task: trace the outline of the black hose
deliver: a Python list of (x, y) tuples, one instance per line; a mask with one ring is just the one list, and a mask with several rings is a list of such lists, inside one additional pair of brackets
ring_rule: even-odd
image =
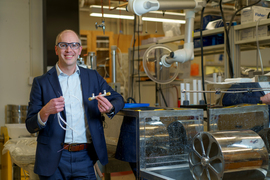
[(128, 97), (127, 99), (127, 103), (131, 103), (129, 102), (130, 100), (133, 101), (133, 103), (136, 103), (135, 99), (131, 97)]

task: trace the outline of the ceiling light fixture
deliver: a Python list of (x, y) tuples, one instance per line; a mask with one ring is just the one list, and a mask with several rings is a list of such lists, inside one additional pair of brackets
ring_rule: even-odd
[[(111, 18), (124, 19), (133, 20), (134, 18), (134, 16), (121, 15), (111, 14), (103, 14), (103, 17), (106, 18)], [(90, 13), (90, 16), (97, 17), (102, 17), (102, 14), (100, 13)]]
[[(167, 12), (166, 11), (164, 17), (162, 11), (152, 11), (154, 12), (150, 12), (143, 16), (142, 19), (143, 21), (162, 22), (171, 22), (176, 23), (185, 24), (185, 20), (184, 18), (185, 14), (183, 13)], [(109, 7), (107, 6), (103, 6), (103, 17), (106, 18), (112, 18), (121, 19), (134, 20), (134, 15), (131, 13), (126, 11), (126, 10), (127, 9), (118, 7), (114, 10), (109, 10)], [(101, 8), (101, 6), (93, 5), (91, 5), (90, 8), (90, 16), (97, 17), (102, 17)], [(120, 13), (119, 14), (119, 9), (122, 12)]]

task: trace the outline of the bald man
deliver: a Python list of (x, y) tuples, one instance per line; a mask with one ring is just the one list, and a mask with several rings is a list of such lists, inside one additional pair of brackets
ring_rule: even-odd
[[(124, 101), (121, 95), (114, 91), (98, 73), (94, 70), (87, 69), (77, 66), (77, 59), (82, 50), (81, 42), (78, 35), (73, 30), (64, 30), (56, 37), (55, 52), (58, 57), (58, 61), (54, 67), (42, 76), (34, 78), (31, 91), (26, 124), (27, 130), (31, 133), (39, 132), (37, 140), (36, 158), (34, 172), (39, 175), (41, 180), (72, 179), (95, 180), (96, 178), (93, 166), (98, 159), (104, 165), (108, 163), (106, 144), (104, 135), (102, 114), (106, 114), (111, 118), (124, 107)], [(93, 100), (89, 101), (88, 99), (92, 94), (99, 95)], [(108, 96), (100, 96), (104, 91), (112, 93)]]

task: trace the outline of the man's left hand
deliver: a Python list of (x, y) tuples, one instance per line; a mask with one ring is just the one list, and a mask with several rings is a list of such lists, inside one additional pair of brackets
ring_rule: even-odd
[(98, 102), (98, 108), (101, 113), (109, 113), (113, 107), (113, 106), (108, 100), (108, 99), (103, 96), (100, 96), (101, 94), (100, 92), (98, 97), (97, 95), (96, 99)]

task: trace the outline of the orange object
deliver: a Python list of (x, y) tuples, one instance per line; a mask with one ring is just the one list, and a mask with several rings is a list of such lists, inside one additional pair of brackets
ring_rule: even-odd
[(199, 74), (199, 64), (195, 63), (193, 63), (192, 65), (191, 63), (191, 68), (190, 75), (193, 76), (198, 76)]

